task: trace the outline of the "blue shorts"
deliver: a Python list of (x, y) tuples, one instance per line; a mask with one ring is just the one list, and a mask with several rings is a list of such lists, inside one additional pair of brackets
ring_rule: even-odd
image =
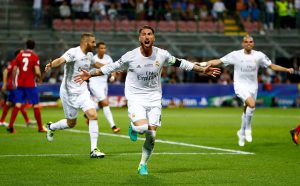
[(15, 103), (22, 103), (22, 104), (26, 103), (27, 100), (29, 103), (34, 105), (39, 103), (39, 99), (38, 90), (36, 87), (17, 87), (17, 89), (15, 91)]
[(10, 102), (15, 103), (15, 90), (7, 90), (7, 97), (6, 101)]

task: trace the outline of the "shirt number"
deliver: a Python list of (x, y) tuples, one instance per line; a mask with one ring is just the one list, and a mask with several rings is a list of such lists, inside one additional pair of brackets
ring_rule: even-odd
[(23, 71), (27, 71), (28, 70), (28, 66), (29, 60), (28, 58), (23, 58), (22, 62), (24, 63), (23, 67)]

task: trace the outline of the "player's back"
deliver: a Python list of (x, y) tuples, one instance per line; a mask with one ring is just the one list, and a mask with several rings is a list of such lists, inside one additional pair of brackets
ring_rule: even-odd
[(33, 51), (29, 50), (25, 50), (21, 52), (20, 52), (16, 58), (16, 66), (18, 66), (19, 72), (17, 78), (17, 86), (20, 87), (34, 87), (36, 86), (35, 79), (35, 66), (39, 66), (39, 59), (38, 57)]

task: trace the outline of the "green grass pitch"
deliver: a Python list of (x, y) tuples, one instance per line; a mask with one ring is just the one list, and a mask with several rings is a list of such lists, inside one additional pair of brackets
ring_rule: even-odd
[[(19, 112), (16, 124), (17, 134), (7, 134), (5, 127), (0, 127), (0, 186), (38, 185), (45, 186), (62, 185), (67, 186), (84, 185), (299, 185), (300, 148), (292, 143), (289, 130), (300, 122), (300, 110), (293, 108), (257, 108), (254, 114), (253, 123), (253, 143), (246, 143), (245, 147), (238, 147), (236, 133), (240, 126), (240, 119), (242, 108), (195, 108), (163, 109), (162, 120), (162, 127), (158, 129), (157, 140), (154, 153), (148, 163), (149, 176), (141, 176), (137, 174), (137, 168), (140, 160), (143, 141), (131, 142), (127, 136), (127, 130), (129, 123), (127, 116), (127, 109), (120, 109), (112, 108), (115, 121), (121, 128), (120, 134), (114, 135), (111, 131), (108, 124), (101, 111), (99, 111), (100, 136), (98, 141), (100, 149), (108, 155), (103, 159), (89, 159), (90, 145), (88, 129), (81, 111), (79, 114), (78, 123), (74, 130), (62, 131), (56, 131), (53, 142), (47, 142), (44, 133), (38, 133), (36, 127), (25, 127), (24, 120)], [(42, 108), (42, 122), (55, 121), (63, 118), (63, 112), (61, 108)], [(28, 109), (29, 115), (33, 118), (32, 109)]]

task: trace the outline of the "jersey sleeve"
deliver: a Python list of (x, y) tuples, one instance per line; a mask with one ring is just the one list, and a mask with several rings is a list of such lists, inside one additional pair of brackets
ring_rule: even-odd
[(124, 70), (128, 68), (128, 64), (130, 60), (130, 55), (127, 53), (121, 57), (118, 61), (108, 64), (100, 68), (102, 72), (102, 73), (106, 75), (111, 73), (113, 72), (120, 71)]
[(259, 53), (259, 62), (260, 66), (262, 66), (266, 68), (270, 66), (272, 63), (272, 62), (264, 53), (260, 52)]
[(183, 70), (190, 71), (193, 69), (194, 65), (194, 64), (184, 59), (180, 59), (173, 56), (167, 51), (165, 51), (165, 53), (167, 60), (166, 60), (168, 65), (172, 66), (176, 66)]
[(225, 66), (229, 65), (233, 65), (235, 60), (235, 56), (236, 52), (234, 51), (232, 52), (231, 52), (221, 58), (220, 59)]
[(72, 48), (70, 49), (63, 54), (62, 57), (65, 59), (66, 63), (73, 61), (74, 61), (75, 56), (74, 53), (74, 49)]

